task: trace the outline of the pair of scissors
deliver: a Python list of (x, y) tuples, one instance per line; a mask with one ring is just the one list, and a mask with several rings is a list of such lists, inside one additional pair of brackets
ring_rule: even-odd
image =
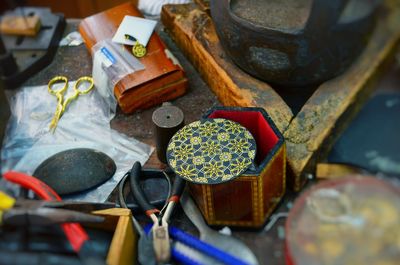
[[(50, 80), (48, 84), (48, 92), (51, 94), (56, 96), (57, 100), (57, 107), (49, 128), (54, 132), (60, 119), (68, 106), (68, 105), (80, 95), (88, 94), (94, 87), (94, 81), (92, 77), (86, 76), (82, 77), (78, 79), (73, 87), (73, 91), (72, 95), (68, 97), (64, 100), (64, 95), (68, 88), (68, 78), (64, 76), (56, 76)], [(58, 89), (53, 88), (55, 84), (63, 81), (64, 84), (62, 88)], [(85, 82), (89, 83), (89, 87), (85, 89), (79, 89)]]
[(139, 162), (135, 162), (130, 172), (130, 179), (132, 192), (136, 201), (145, 213), (153, 222), (152, 230), (153, 240), (153, 246), (156, 262), (164, 264), (170, 261), (171, 255), (171, 250), (168, 223), (170, 217), (173, 211), (175, 204), (178, 203), (182, 194), (186, 181), (180, 177), (176, 177), (172, 186), (171, 193), (164, 208), (160, 211), (148, 202), (139, 182), (141, 175), (141, 166)]

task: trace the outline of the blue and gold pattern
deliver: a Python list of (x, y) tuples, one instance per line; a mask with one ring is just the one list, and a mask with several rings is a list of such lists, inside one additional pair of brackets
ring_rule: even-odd
[(208, 119), (194, 122), (186, 126), (177, 132), (172, 138), (167, 149), (167, 159), (170, 166), (175, 172), (179, 176), (191, 182), (202, 184), (216, 184), (228, 181), (241, 175), (252, 163), (255, 157), (256, 151), (256, 143), (253, 137), (249, 131), (238, 123), (224, 119)]

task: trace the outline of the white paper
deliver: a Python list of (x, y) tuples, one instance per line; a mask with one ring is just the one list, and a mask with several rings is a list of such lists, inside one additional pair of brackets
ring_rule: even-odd
[(161, 12), (162, 6), (168, 4), (182, 4), (194, 2), (191, 0), (139, 0), (138, 5), (139, 10), (146, 15), (155, 16), (159, 16)]
[(70, 33), (60, 41), (59, 46), (78, 46), (82, 44), (83, 43), (83, 39), (80, 33), (76, 31)]
[(152, 34), (157, 23), (157, 21), (131, 16), (125, 16), (117, 31), (112, 40), (114, 42), (122, 44), (130, 45), (134, 45), (136, 43), (133, 41), (125, 39), (125, 34), (131, 35), (137, 39), (140, 44), (147, 46), (149, 40)]

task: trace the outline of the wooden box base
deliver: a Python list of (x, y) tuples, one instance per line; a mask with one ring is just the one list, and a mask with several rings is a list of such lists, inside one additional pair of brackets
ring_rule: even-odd
[(255, 106), (263, 108), (267, 111), (280, 131), (284, 134), (287, 146), (288, 178), (288, 185), (298, 191), (306, 181), (307, 175), (314, 173), (316, 163), (326, 156), (337, 137), (356, 114), (373, 90), (373, 86), (385, 64), (391, 56), (400, 38), (400, 3), (395, 0), (386, 0), (375, 29), (367, 46), (362, 54), (344, 74), (321, 85), (308, 100), (296, 116), (291, 109), (271, 86), (266, 83), (252, 77), (242, 71), (227, 58), (220, 44), (211, 19), (207, 11), (207, 1), (198, 0), (202, 5), (193, 4), (183, 5), (168, 5), (164, 6), (161, 17), (163, 23), (175, 41), (198, 70), (213, 91), (225, 106), (240, 106), (244, 107)]
[[(121, 109), (125, 113), (132, 113), (140, 109), (145, 109), (176, 98), (181, 96), (186, 93), (188, 86), (188, 82), (183, 70), (176, 59), (167, 48), (156, 32), (153, 32), (146, 47), (147, 53), (144, 57), (137, 59), (145, 66), (144, 70), (134, 72), (126, 75), (116, 83), (113, 89), (116, 98)], [(93, 46), (99, 42), (113, 37), (125, 16), (143, 17), (138, 9), (132, 3), (128, 2), (83, 19), (79, 26), (79, 30), (85, 42), (87, 48), (90, 52)], [(129, 52), (131, 47), (125, 47)]]
[(245, 127), (251, 132), (255, 139), (257, 144), (257, 153), (255, 161), (255, 167), (246, 171), (244, 174), (231, 181), (215, 185), (207, 185), (191, 184), (189, 185), (191, 193), (203, 214), (208, 224), (213, 225), (223, 225), (258, 228), (262, 226), (275, 208), (285, 193), (286, 183), (286, 151), (283, 137), (266, 112), (260, 108), (236, 108), (222, 107), (213, 109), (205, 116), (208, 118), (225, 118), (239, 123)]

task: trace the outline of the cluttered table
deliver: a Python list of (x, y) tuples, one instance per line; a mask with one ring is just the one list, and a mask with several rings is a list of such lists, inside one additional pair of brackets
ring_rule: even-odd
[[(177, 59), (185, 70), (189, 83), (189, 88), (187, 94), (174, 100), (173, 104), (183, 111), (186, 125), (199, 119), (211, 108), (221, 105), (216, 96), (209, 88), (197, 71), (176, 45), (162, 25), (157, 25), (157, 31), (168, 48)], [(236, 229), (228, 232), (243, 241), (254, 253), (260, 264), (281, 265), (286, 264), (284, 256), (285, 240), (285, 218), (277, 218), (276, 222), (269, 224), (263, 228), (255, 230), (247, 229)], [(61, 74), (68, 76), (70, 80), (75, 80), (84, 75), (92, 75), (92, 58), (84, 44), (77, 46), (71, 46), (59, 47), (52, 63), (43, 70), (25, 82), (22, 86), (35, 86), (47, 84), (50, 78)], [(143, 110), (137, 111), (132, 114), (125, 114), (118, 110), (116, 115), (111, 122), (111, 127), (117, 131), (152, 146), (156, 145), (155, 141), (154, 126), (152, 122), (152, 114), (158, 106)], [(382, 81), (378, 82), (374, 96), (400, 93), (399, 64), (393, 60), (388, 67)], [(188, 219), (179, 205), (170, 223), (194, 235), (198, 235), (198, 231)], [(291, 209), (296, 194), (289, 192), (280, 203), (274, 217), (280, 216), (285, 217), (287, 212)], [(154, 151), (143, 167), (149, 169), (165, 169), (166, 165), (159, 161)], [(64, 34), (77, 30), (80, 20), (69, 20)], [(347, 151), (342, 147), (346, 140), (342, 140), (330, 156), (332, 160), (336, 154)], [(393, 164), (384, 164), (388, 167), (398, 167), (396, 160)], [(115, 200), (115, 192), (110, 197), (111, 202)], [(315, 182), (310, 175), (310, 180), (309, 184)], [(144, 219), (139, 214), (138, 220), (143, 221)], [(392, 139), (398, 145), (398, 139)], [(392, 104), (399, 104), (393, 100)], [(393, 119), (392, 124), (397, 122)]]
[[(161, 37), (165, 42), (170, 50), (178, 59), (184, 68), (189, 79), (189, 90), (186, 95), (173, 101), (173, 104), (181, 108), (184, 113), (186, 124), (199, 119), (209, 109), (220, 104), (216, 97), (207, 86), (191, 64), (179, 50), (169, 36), (160, 26), (157, 30)], [(83, 44), (79, 46), (69, 47), (60, 47), (57, 52), (56, 56), (51, 64), (39, 73), (28, 80), (23, 86), (33, 86), (42, 85), (48, 82), (49, 78), (61, 74), (69, 76), (70, 80), (74, 80), (84, 75), (91, 75), (92, 69), (92, 60), (90, 55), (85, 46)], [(242, 231), (236, 231), (232, 233), (250, 247), (259, 260), (260, 264), (284, 264), (283, 253), (283, 242), (284, 237), (283, 226), (284, 220), (278, 220), (277, 224), (267, 233), (263, 231), (254, 232)], [(130, 115), (123, 114), (119, 111), (111, 123), (111, 127), (116, 130), (145, 143), (155, 146), (154, 131), (152, 120), (152, 113), (158, 107), (154, 107), (149, 109), (136, 112)], [(184, 214), (182, 210), (178, 208), (171, 223), (196, 235), (197, 231)], [(165, 168), (165, 164), (160, 163), (154, 151), (144, 168)], [(79, 23), (79, 20), (69, 20), (65, 31), (65, 35), (69, 32), (76, 30)], [(287, 212), (287, 206), (288, 202), (282, 202), (282, 211)]]

